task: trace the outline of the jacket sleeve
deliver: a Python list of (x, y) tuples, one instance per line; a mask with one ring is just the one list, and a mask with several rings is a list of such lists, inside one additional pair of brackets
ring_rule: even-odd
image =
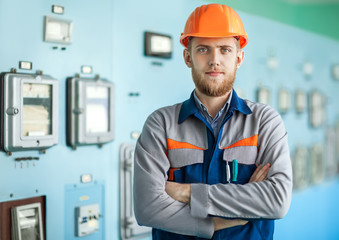
[(165, 191), (165, 185), (170, 164), (166, 154), (167, 145), (163, 119), (161, 114), (155, 112), (150, 115), (145, 124), (140, 137), (137, 143), (135, 152), (134, 169), (134, 206), (135, 216), (139, 224), (180, 234), (197, 236), (207, 238), (212, 238), (214, 231), (214, 225), (212, 219), (206, 216), (202, 217), (193, 217), (190, 212), (190, 209), (188, 205), (177, 201), (170, 197)]
[(258, 142), (258, 151), (257, 164), (263, 164), (270, 163), (271, 167), (266, 180), (259, 182), (248, 183), (243, 185), (227, 184), (218, 184), (214, 185), (196, 184), (191, 184), (191, 212), (192, 216), (203, 217), (210, 215), (228, 218), (261, 219), (277, 219), (285, 216), (290, 206), (292, 191), (292, 170), (287, 138), (287, 134), (280, 115), (270, 107), (263, 115), (259, 123)]

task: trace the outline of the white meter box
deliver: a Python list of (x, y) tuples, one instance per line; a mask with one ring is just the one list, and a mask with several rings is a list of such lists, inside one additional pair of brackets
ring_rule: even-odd
[(114, 120), (113, 116), (114, 108), (113, 102), (114, 84), (104, 79), (94, 78), (95, 79), (86, 78), (80, 78), (76, 77), (67, 79), (67, 144), (75, 149), (77, 146), (95, 144), (100, 146), (104, 143), (114, 140)]
[(42, 150), (52, 146), (58, 143), (58, 81), (47, 75), (24, 74), (16, 73), (1, 73), (1, 126), (0, 130), (1, 138), (1, 149), (7, 152), (30, 150)]

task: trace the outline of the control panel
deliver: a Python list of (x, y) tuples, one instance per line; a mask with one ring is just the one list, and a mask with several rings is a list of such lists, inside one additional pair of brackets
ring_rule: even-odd
[(75, 220), (76, 218), (76, 236), (81, 237), (89, 235), (98, 231), (99, 231), (99, 218), (101, 217), (100, 210), (100, 205), (98, 204), (92, 204), (90, 205), (80, 206), (76, 208), (76, 215)]

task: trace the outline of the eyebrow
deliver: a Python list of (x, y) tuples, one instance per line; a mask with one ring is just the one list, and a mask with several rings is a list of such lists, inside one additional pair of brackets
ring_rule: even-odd
[(226, 47), (231, 48), (235, 48), (233, 46), (229, 45), (219, 45), (216, 47), (221, 48), (228, 48)]
[[(229, 47), (230, 48), (235, 48), (233, 46), (229, 45), (225, 44), (227, 45), (218, 45), (215, 47), (220, 48), (225, 48)], [(198, 45), (194, 48), (203, 47), (210, 48), (211, 46), (210, 45), (200, 44)]]
[(211, 46), (208, 45), (200, 44), (198, 45), (194, 48), (203, 47), (209, 48)]

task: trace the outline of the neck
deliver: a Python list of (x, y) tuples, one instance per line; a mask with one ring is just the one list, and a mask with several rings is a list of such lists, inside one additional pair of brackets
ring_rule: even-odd
[(219, 97), (216, 97), (208, 96), (202, 93), (197, 89), (195, 89), (196, 94), (199, 99), (207, 108), (210, 115), (214, 118), (216, 115), (226, 103), (230, 95), (232, 90), (226, 93), (226, 94)]

